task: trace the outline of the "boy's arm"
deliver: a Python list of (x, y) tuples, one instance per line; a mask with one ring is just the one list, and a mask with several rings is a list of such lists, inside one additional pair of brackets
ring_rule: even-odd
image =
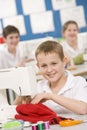
[(31, 102), (31, 103), (36, 104), (43, 101), (43, 99), (50, 100), (51, 100), (60, 105), (76, 113), (81, 114), (87, 114), (87, 103), (85, 102), (74, 99), (73, 99), (59, 95), (58, 95), (51, 93), (41, 93), (39, 94), (38, 94), (35, 96)]
[(16, 66), (17, 67), (21, 67), (25, 66), (25, 59), (21, 59)]
[(21, 67), (26, 66), (24, 65), (28, 62), (34, 61), (34, 59), (28, 59), (24, 58), (20, 60), (16, 66), (17, 67)]

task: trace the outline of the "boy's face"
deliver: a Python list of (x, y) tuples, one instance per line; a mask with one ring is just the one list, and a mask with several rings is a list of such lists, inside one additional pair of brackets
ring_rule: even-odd
[(5, 39), (6, 44), (7, 42), (8, 48), (12, 49), (10, 48), (15, 49), (19, 42), (19, 34), (17, 33), (11, 33), (13, 34), (9, 34)]
[(77, 39), (78, 29), (76, 25), (74, 24), (69, 24), (66, 30), (65, 31), (64, 33), (63, 31), (63, 36), (65, 37), (67, 41), (71, 41), (71, 42)]
[(54, 83), (58, 81), (62, 76), (64, 73), (64, 71), (65, 61), (61, 61), (61, 60), (58, 55), (58, 53), (57, 55), (54, 51), (53, 53), (49, 53), (45, 55), (46, 54), (42, 53), (38, 54), (37, 59), (38, 64), (37, 64), (42, 74), (49, 82)]

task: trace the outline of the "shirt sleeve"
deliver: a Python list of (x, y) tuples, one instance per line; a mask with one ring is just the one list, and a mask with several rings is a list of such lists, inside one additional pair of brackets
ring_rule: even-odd
[(80, 101), (86, 102), (87, 104), (87, 84), (86, 80), (81, 77), (79, 80), (78, 89), (75, 91), (77, 91), (75, 97), (74, 98)]

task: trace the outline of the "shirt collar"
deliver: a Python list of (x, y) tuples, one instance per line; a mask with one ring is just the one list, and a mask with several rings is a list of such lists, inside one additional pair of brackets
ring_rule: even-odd
[[(67, 76), (67, 80), (64, 86), (58, 93), (58, 95), (61, 95), (67, 91), (73, 88), (73, 82), (74, 76), (67, 70), (65, 71), (68, 77)], [(49, 86), (49, 82), (46, 80), (42, 82), (46, 83), (45, 84), (44, 91), (45, 93), (48, 89), (48, 92), (51, 92), (52, 94), (52, 92)]]
[[(6, 53), (8, 53), (6, 54), (12, 57), (14, 57), (14, 55), (10, 53), (9, 53), (7, 44), (4, 45), (5, 50), (4, 48), (5, 52)], [(15, 57), (18, 57), (19, 53), (18, 47), (17, 46), (16, 53)]]
[(67, 76), (68, 74), (67, 80), (64, 86), (60, 91), (58, 94), (59, 95), (61, 95), (67, 91), (73, 88), (73, 82), (74, 76), (67, 70), (66, 69)]

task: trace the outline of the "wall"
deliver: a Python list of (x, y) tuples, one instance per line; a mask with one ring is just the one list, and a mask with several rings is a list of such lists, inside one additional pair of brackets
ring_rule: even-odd
[[(63, 22), (66, 21), (67, 16), (69, 18), (67, 19), (72, 19), (76, 20), (79, 24), (80, 30), (80, 32), (86, 32), (87, 30), (87, 0), (51, 0), (31, 0), (33, 1), (25, 0), (2, 0), (4, 1), (0, 1), (0, 34), (2, 34), (2, 31), (5, 26), (9, 24), (10, 24), (14, 25), (18, 27), (21, 33), (20, 39), (21, 41), (34, 39), (41, 38), (48, 36), (56, 37), (61, 37), (61, 30)], [(67, 3), (68, 6), (63, 6), (60, 2), (60, 6), (59, 5), (58, 7), (59, 1), (65, 3), (63, 2)], [(75, 4), (69, 4), (70, 1)], [(64, 11), (66, 11), (66, 14), (64, 14)], [(72, 12), (70, 13), (69, 9)], [(56, 2), (57, 4), (57, 5), (55, 4)], [(53, 4), (54, 1), (54, 6)], [(26, 1), (26, 5), (25, 3)], [(61, 8), (59, 7), (61, 6)], [(74, 8), (75, 6), (75, 10)], [(69, 10), (67, 10), (68, 8)], [(76, 8), (77, 7), (79, 8)]]

